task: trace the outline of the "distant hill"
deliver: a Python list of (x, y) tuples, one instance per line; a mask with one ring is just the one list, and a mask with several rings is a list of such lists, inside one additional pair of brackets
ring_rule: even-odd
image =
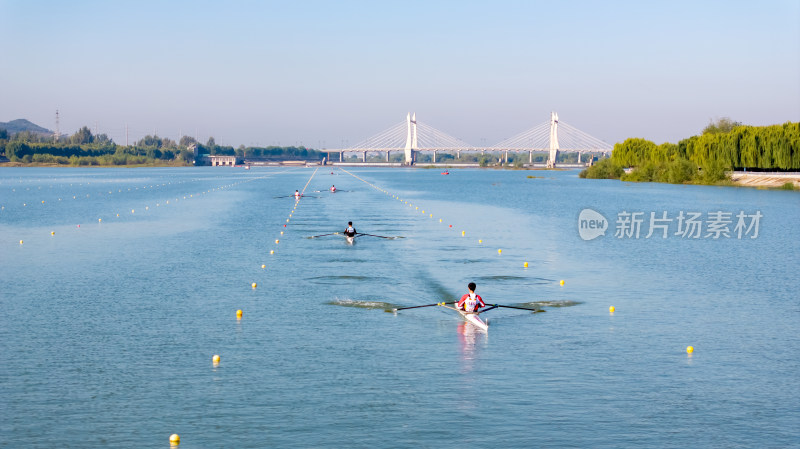
[(0, 129), (4, 129), (11, 135), (24, 131), (29, 131), (36, 134), (49, 135), (54, 135), (53, 131), (47, 129), (37, 125), (25, 119), (19, 119), (6, 122), (0, 122)]

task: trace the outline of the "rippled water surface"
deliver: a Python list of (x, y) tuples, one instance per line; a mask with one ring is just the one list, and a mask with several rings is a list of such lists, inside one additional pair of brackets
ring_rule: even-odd
[[(532, 172), (453, 169), (447, 177), (426, 169), (186, 168), (122, 169), (2, 168), (0, 172), (0, 395), (0, 447), (167, 447), (170, 433), (181, 435), (181, 448), (244, 447), (782, 447), (800, 445), (800, 305), (798, 259), (800, 248), (800, 197), (796, 192), (579, 180), (575, 171)], [(680, 238), (673, 220), (668, 237), (646, 236), (651, 212), (675, 219), (680, 211), (731, 212), (730, 237)], [(392, 312), (396, 308), (451, 301), (463, 294), (471, 280), (487, 302), (543, 310), (545, 314), (502, 308), (488, 311), (489, 332), (477, 330), (450, 310), (437, 306)], [(578, 215), (587, 207), (601, 213), (611, 224), (605, 236), (585, 242), (578, 233)], [(621, 212), (644, 212), (640, 238), (615, 238), (615, 226)], [(736, 213), (762, 213), (757, 238), (735, 236)], [(342, 231), (351, 219), (361, 235), (350, 244), (340, 235), (314, 236)], [(306, 198), (282, 197), (305, 188)], [(343, 192), (326, 192), (333, 183)]]

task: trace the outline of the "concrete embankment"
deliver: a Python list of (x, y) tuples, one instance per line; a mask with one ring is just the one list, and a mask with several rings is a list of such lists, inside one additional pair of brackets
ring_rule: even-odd
[(780, 187), (787, 183), (792, 183), (796, 188), (800, 188), (800, 172), (782, 173), (770, 173), (740, 172), (731, 172), (731, 180), (737, 184), (742, 186), (759, 187)]

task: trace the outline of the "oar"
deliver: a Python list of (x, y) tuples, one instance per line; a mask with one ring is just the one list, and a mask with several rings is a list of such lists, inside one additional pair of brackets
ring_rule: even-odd
[(372, 236), (375, 237), (387, 239), (391, 239), (404, 238), (401, 236), (385, 236), (377, 235), (362, 233), (357, 233), (356, 235)]
[(484, 312), (494, 308), (507, 308), (514, 309), (531, 311), (535, 313), (540, 312), (542, 311), (540, 310), (530, 308), (518, 307), (514, 306), (510, 306), (495, 304), (490, 308), (484, 309), (484, 310), (480, 312)]
[(440, 303), (430, 304), (426, 305), (414, 306), (411, 307), (395, 308), (391, 310), (394, 312), (401, 310), (405, 310), (418, 308), (435, 306), (439, 306), (449, 304), (453, 304), (456, 302), (442, 302)]
[(331, 233), (318, 235), (307, 237), (307, 238), (311, 239), (324, 236), (334, 235), (338, 235), (340, 233), (338, 232), (333, 232), (335, 233)]
[(500, 307), (497, 305), (492, 305), (492, 306), (478, 312), (477, 312), (478, 314), (494, 309)]

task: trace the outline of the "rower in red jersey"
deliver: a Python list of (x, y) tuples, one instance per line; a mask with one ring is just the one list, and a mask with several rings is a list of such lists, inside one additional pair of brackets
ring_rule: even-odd
[(475, 293), (476, 285), (474, 282), (469, 282), (468, 287), (469, 293), (463, 295), (456, 305), (456, 308), (468, 312), (478, 312), (481, 307), (485, 307), (485, 304), (481, 297)]

